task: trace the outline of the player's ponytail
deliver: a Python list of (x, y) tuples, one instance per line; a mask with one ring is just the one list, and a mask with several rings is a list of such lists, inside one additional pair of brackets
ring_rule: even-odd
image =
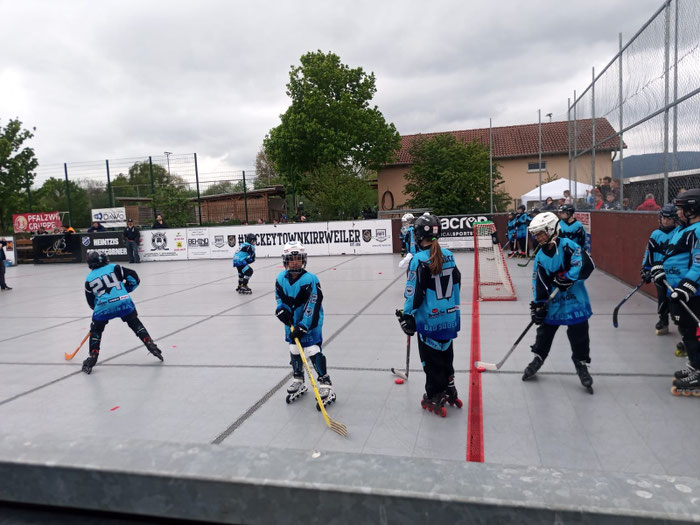
[(441, 247), (437, 239), (430, 240), (430, 261), (429, 268), (433, 276), (434, 275), (438, 275), (442, 272), (443, 264), (443, 256)]

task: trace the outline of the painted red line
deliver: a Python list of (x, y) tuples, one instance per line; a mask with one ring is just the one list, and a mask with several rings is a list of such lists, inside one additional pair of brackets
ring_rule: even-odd
[(120, 406), (118, 405), (110, 409), (110, 411), (114, 411), (120, 408)]
[(476, 248), (474, 254), (474, 272), (472, 306), (470, 361), (469, 365), (470, 371), (470, 380), (468, 410), (468, 417), (467, 440), (466, 460), (472, 462), (484, 462), (482, 387), (481, 382), (481, 373), (476, 370), (474, 363), (480, 360), (480, 330), (479, 309), (478, 256)]

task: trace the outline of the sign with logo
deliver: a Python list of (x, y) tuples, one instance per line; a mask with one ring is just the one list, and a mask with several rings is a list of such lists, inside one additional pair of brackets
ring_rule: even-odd
[(124, 207), (114, 207), (116, 208), (92, 209), (92, 217), (91, 222), (98, 222), (107, 227), (126, 227), (126, 211)]
[(128, 256), (122, 232), (94, 232), (96, 233), (77, 234), (80, 238), (80, 244), (82, 248), (82, 261), (85, 262), (89, 253), (95, 251), (105, 253), (112, 262), (121, 262), (128, 261)]
[(188, 256), (187, 230), (183, 229), (165, 229), (161, 230), (146, 230), (141, 232), (141, 241), (139, 245), (139, 254), (142, 261), (165, 260), (186, 260)]
[(476, 222), (490, 221), (491, 217), (487, 215), (470, 214), (466, 215), (439, 216), (441, 228), (440, 244), (447, 249), (474, 248), (473, 231), (473, 224)]
[(211, 258), (211, 252), (208, 228), (189, 228), (187, 231), (187, 259), (207, 259)]
[(5, 253), (6, 261), (9, 261), (11, 265), (17, 264), (15, 245), (14, 237), (6, 237), (0, 236), (0, 240), (4, 241), (7, 243), (4, 248)]
[(50, 235), (37, 235), (32, 239), (35, 264), (64, 263), (76, 263), (81, 261), (81, 242), (78, 235), (74, 234), (54, 234)]
[(62, 228), (59, 211), (44, 213), (35, 213), (13, 214), (13, 228), (16, 233), (25, 232), (35, 232), (41, 229), (51, 232), (52, 230)]

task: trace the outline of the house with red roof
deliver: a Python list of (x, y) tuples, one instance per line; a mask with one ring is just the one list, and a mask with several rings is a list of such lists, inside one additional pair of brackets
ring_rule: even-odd
[[(518, 205), (520, 196), (537, 187), (539, 180), (538, 137), (538, 123), (492, 128), (493, 144), (493, 160), (505, 183), (500, 187), (512, 196), (514, 206)], [(414, 140), (449, 133), (466, 143), (477, 140), (489, 147), (489, 128), (401, 136), (401, 145), (394, 162), (386, 164), (378, 171), (378, 206), (381, 211), (403, 208), (409, 197), (403, 193), (406, 184), (405, 175), (413, 165), (409, 150)], [(542, 143), (542, 180), (556, 178), (569, 178), (569, 150), (573, 151), (573, 124), (566, 121), (541, 123)], [(598, 117), (595, 121), (596, 142), (607, 139), (595, 148), (596, 183), (603, 177), (612, 175), (613, 160), (619, 151), (619, 138), (614, 136), (616, 132), (606, 119)], [(577, 158), (576, 167), (577, 180), (591, 185), (593, 119), (576, 120), (576, 152), (588, 151)]]

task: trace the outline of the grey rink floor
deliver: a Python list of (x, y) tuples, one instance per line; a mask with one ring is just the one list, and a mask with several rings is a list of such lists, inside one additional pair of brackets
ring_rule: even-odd
[[(393, 314), (403, 303), (404, 272), (397, 267), (399, 255), (310, 257), (307, 269), (319, 275), (324, 295), (324, 352), (339, 401), (329, 407), (330, 416), (348, 426), (348, 439), (327, 429), (310, 393), (289, 406), (284, 400), (290, 374), (288, 347), (283, 338), (283, 328), (274, 315), (274, 278), (282, 269), (280, 259), (258, 259), (251, 282), (252, 296), (235, 293), (237, 279), (229, 259), (135, 264), (143, 284), (132, 294), (140, 316), (166, 357), (162, 364), (149, 354), (123, 322), (111, 321), (104, 332), (100, 362), (89, 377), (79, 371), (88, 345), (71, 361), (64, 360), (64, 352), (72, 352), (89, 330), (90, 314), (82, 289), (88, 269), (85, 265), (21, 266), (8, 269), (7, 280), (14, 290), (0, 293), (0, 433), (30, 438), (37, 435), (137, 438), (174, 442), (366, 453), (463, 461), (466, 457), (473, 256), (468, 251), (455, 254), (462, 274), (462, 330), (455, 344), (456, 385), (465, 404), (463, 409), (449, 408), (447, 418), (441, 419), (419, 408), (425, 380), (413, 342), (410, 381), (398, 386), (388, 369), (405, 365), (406, 340)], [(654, 336), (655, 302), (637, 293), (622, 308), (618, 330), (611, 323), (612, 310), (631, 288), (597, 270), (587, 282), (595, 316), (591, 320), (591, 350), (595, 395), (586, 393), (574, 372), (565, 331), (558, 332), (550, 357), (534, 381), (524, 383), (519, 376), (530, 359), (533, 329), (500, 372), (482, 374), (485, 459), (487, 463), (569, 468), (590, 470), (696, 476), (700, 462), (695, 446), (700, 410), (697, 399), (671, 396), (671, 373), (685, 364), (673, 355), (678, 331), (662, 337)], [(514, 302), (481, 302), (481, 357), (487, 361), (499, 361), (529, 321), (531, 266), (523, 269), (508, 261), (519, 299)]]

